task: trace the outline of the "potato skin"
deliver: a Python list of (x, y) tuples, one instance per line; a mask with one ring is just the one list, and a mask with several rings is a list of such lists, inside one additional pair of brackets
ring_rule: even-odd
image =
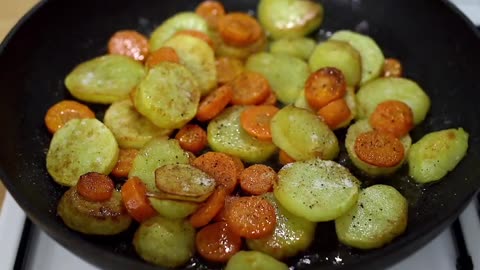
[(469, 134), (461, 128), (457, 129), (450, 129), (434, 132), (427, 134), (414, 144), (412, 146), (408, 155), (409, 170), (409, 174), (417, 183), (427, 183), (440, 180), (442, 178), (450, 171), (452, 171), (466, 154), (468, 147), (468, 142)]
[(76, 186), (74, 186), (67, 190), (61, 198), (57, 208), (57, 212), (67, 226), (73, 230), (86, 234), (101, 235), (112, 235), (117, 234), (127, 229), (130, 225), (132, 220), (124, 206), (122, 200), (121, 195), (119, 191), (114, 191), (111, 198), (109, 200), (102, 202), (92, 202), (85, 199), (78, 193)]

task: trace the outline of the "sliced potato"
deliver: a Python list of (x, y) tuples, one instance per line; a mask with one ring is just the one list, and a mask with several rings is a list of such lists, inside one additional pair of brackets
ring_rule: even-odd
[(276, 213), (276, 225), (275, 230), (272, 235), (258, 239), (247, 239), (246, 242), (249, 249), (260, 251), (273, 257), (280, 260), (293, 256), (308, 248), (314, 238), (316, 223), (312, 222), (300, 217), (294, 215), (281, 206), (272, 193), (261, 195), (270, 202), (275, 207)]
[(274, 154), (277, 148), (272, 142), (262, 141), (256, 139), (244, 131), (240, 124), (240, 116), (246, 107), (240, 106), (233, 106), (225, 110), (208, 124), (207, 133), (208, 142), (211, 148), (215, 151), (222, 152), (239, 158), (246, 162), (257, 163), (267, 160), (270, 156)]
[(217, 32), (212, 32), (211, 36), (215, 44), (215, 52), (218, 57), (229, 57), (241, 59), (246, 59), (251, 55), (258, 52), (264, 51), (267, 47), (267, 39), (265, 35), (262, 35), (262, 37), (254, 43), (250, 45), (243, 47), (236, 47), (225, 43)]
[(157, 211), (159, 215), (169, 219), (181, 219), (185, 218), (194, 212), (199, 208), (200, 204), (198, 203), (186, 201), (181, 201), (164, 199), (160, 199), (149, 197), (149, 201), (152, 207)]
[(434, 132), (427, 134), (414, 144), (412, 145), (408, 155), (409, 171), (409, 175), (416, 181), (420, 183), (426, 183), (439, 180), (445, 176), (448, 172), (453, 170), (466, 154), (468, 147), (468, 141), (469, 135), (461, 128), (457, 129), (450, 129)]
[(306, 0), (302, 1), (282, 0), (261, 0), (257, 9), (259, 21), (273, 39), (286, 38), (292, 38), (305, 36), (312, 32), (319, 27), (323, 20), (324, 12), (323, 6), (317, 2)]
[(408, 205), (407, 201), (395, 188), (385, 185), (375, 185), (367, 188), (360, 192), (357, 203), (344, 215), (335, 220), (336, 233), (339, 239), (343, 244), (360, 249), (367, 249), (378, 248), (390, 242), (396, 237), (405, 231), (407, 224), (407, 219)]
[(187, 197), (204, 197), (205, 199), (214, 191), (216, 184), (215, 179), (202, 171), (188, 164), (167, 164), (160, 167), (155, 170), (155, 179), (156, 187), (161, 191), (171, 194)]
[(377, 105), (387, 100), (398, 100), (404, 102), (412, 109), (415, 125), (417, 125), (425, 119), (430, 107), (430, 100), (427, 94), (413, 81), (403, 78), (379, 78), (361, 87), (356, 96), (358, 104), (358, 118), (368, 118), (374, 111)]
[(149, 120), (139, 113), (137, 112), (130, 99), (126, 99), (118, 102), (112, 103), (110, 107), (106, 110), (104, 118), (104, 123), (112, 132), (121, 148), (134, 148), (138, 149), (141, 148), (154, 137), (163, 136), (167, 136), (174, 130), (160, 128), (155, 125)]
[(121, 100), (128, 98), (130, 92), (142, 79), (145, 75), (145, 70), (142, 64), (129, 57), (120, 55), (105, 55), (82, 63), (76, 67), (73, 71), (69, 73), (65, 79), (65, 86), (74, 97), (83, 101), (89, 102), (106, 104)]
[(342, 71), (349, 86), (356, 86), (360, 82), (362, 73), (361, 58), (359, 52), (346, 42), (330, 40), (316, 46), (310, 57), (309, 62), (310, 70), (315, 71), (324, 67), (334, 67)]
[(275, 145), (286, 152), (290, 156), (296, 160), (306, 160), (318, 157), (327, 160), (333, 159), (339, 154), (339, 145), (336, 136), (323, 121), (313, 113), (307, 110), (295, 107), (290, 105), (283, 108), (272, 118), (271, 125), (272, 139)]
[(230, 258), (226, 266), (225, 270), (273, 270), (271, 269), (280, 270), (287, 270), (289, 269), (287, 265), (277, 260), (272, 257), (261, 252), (255, 251), (239, 251), (234, 255)]
[(138, 153), (133, 162), (132, 167), (129, 173), (129, 177), (138, 176), (146, 186), (148, 191), (154, 192), (158, 190), (155, 183), (155, 171), (157, 168), (167, 164), (189, 164), (189, 156), (180, 146), (177, 140), (161, 137), (153, 139), (143, 148)]
[(77, 182), (80, 176), (88, 172), (96, 172), (108, 175), (112, 170), (116, 164), (118, 158), (119, 150), (118, 145), (113, 134), (103, 123), (96, 119), (72, 119), (54, 134), (49, 147), (46, 159), (46, 166), (49, 173), (57, 183), (67, 186), (74, 186)]
[(323, 160), (317, 158), (304, 161), (299, 161), (285, 165), (278, 173), (278, 182), (274, 188), (274, 195), (281, 205), (294, 215), (301, 217), (314, 222), (320, 222), (332, 220), (345, 214), (355, 203), (357, 199), (359, 191), (359, 181), (344, 167), (336, 162)]
[(173, 48), (180, 58), (180, 63), (190, 70), (197, 82), (202, 95), (206, 95), (217, 86), (217, 79), (214, 52), (212, 48), (203, 40), (187, 35), (176, 35), (164, 43), (164, 45)]
[(350, 117), (341, 124), (340, 124), (338, 128), (342, 128), (346, 127), (350, 124), (352, 120), (356, 118), (357, 112), (357, 103), (356, 99), (355, 88), (353, 87), (347, 87), (347, 90), (345, 95), (344, 98), (346, 102), (351, 114)]
[(175, 63), (163, 62), (149, 70), (147, 75), (138, 86), (135, 95), (134, 103), (137, 111), (147, 118), (160, 128), (169, 129), (173, 129), (180, 128), (193, 119), (196, 114), (200, 98), (200, 91), (197, 83), (191, 72), (183, 66)]
[(160, 266), (173, 268), (181, 266), (187, 263), (190, 258), (194, 255), (195, 249), (195, 230), (187, 220), (175, 219), (168, 219), (160, 216), (156, 216), (142, 223), (134, 235), (133, 244), (138, 255), (146, 261)]
[(92, 202), (85, 199), (78, 193), (76, 186), (73, 186), (67, 191), (62, 196), (57, 207), (57, 212), (66, 225), (71, 229), (85, 234), (100, 235), (114, 235), (126, 230), (130, 225), (132, 220), (125, 208), (119, 191), (114, 191), (111, 198), (109, 200), (101, 202)]
[(150, 51), (154, 51), (158, 49), (163, 46), (165, 42), (173, 36), (176, 32), (184, 30), (194, 30), (202, 32), (208, 35), (208, 25), (205, 19), (193, 12), (180, 12), (166, 20), (152, 32), (149, 42)]
[(304, 88), (305, 83), (310, 73), (308, 66), (303, 60), (295, 57), (283, 54), (273, 54), (262, 52), (249, 57), (246, 64), (246, 69), (257, 72), (265, 76), (268, 80), (272, 89), (282, 103), (287, 104), (293, 103), (297, 97)]
[(383, 69), (384, 56), (381, 50), (377, 44), (373, 39), (368, 36), (364, 35), (354, 32), (346, 30), (342, 30), (334, 33), (330, 38), (332, 40), (336, 40), (343, 41), (347, 42), (360, 53), (361, 58), (362, 72), (360, 84), (362, 85), (380, 76)]
[(359, 135), (366, 132), (373, 131), (373, 129), (367, 120), (360, 120), (355, 123), (349, 127), (346, 137), (345, 142), (346, 149), (349, 156), (352, 162), (355, 166), (363, 171), (367, 174), (371, 176), (376, 176), (387, 175), (391, 174), (397, 170), (402, 166), (406, 159), (412, 142), (411, 138), (408, 134), (401, 138), (399, 138), (404, 148), (405, 155), (400, 163), (392, 167), (380, 167), (373, 165), (367, 163), (361, 160), (356, 153), (354, 148), (356, 139)]
[(276, 54), (287, 54), (304, 60), (308, 60), (316, 45), (316, 41), (310, 38), (302, 37), (298, 37), (300, 38), (281, 39), (274, 41), (270, 44), (270, 52)]

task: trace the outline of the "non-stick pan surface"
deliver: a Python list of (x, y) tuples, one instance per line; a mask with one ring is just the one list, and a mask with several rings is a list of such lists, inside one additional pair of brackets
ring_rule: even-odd
[[(360, 0), (324, 0), (325, 19), (318, 36), (341, 29), (352, 29), (373, 36), (387, 56), (399, 58), (403, 63), (406, 76), (418, 82), (428, 93), (432, 101), (432, 108), (426, 120), (412, 132), (414, 142), (427, 132), (454, 127), (464, 127), (471, 134), (468, 154), (455, 170), (438, 183), (427, 186), (419, 186), (399, 175), (377, 181), (395, 186), (409, 201), (409, 219), (407, 231), (391, 244), (383, 248), (369, 251), (358, 251), (341, 245), (337, 242), (332, 222), (318, 225), (316, 239), (311, 249), (289, 262), (299, 268), (362, 268), (375, 269), (393, 263), (413, 252), (435, 236), (454, 220), (480, 186), (480, 117), (480, 39), (469, 22), (446, 2), (435, 0), (394, 0), (390, 1)], [(192, 10), (200, 1), (118, 0), (53, 0), (40, 3), (21, 21), (0, 48), (0, 175), (9, 191), (32, 220), (58, 242), (85, 259), (104, 268), (113, 269), (160, 269), (139, 260), (130, 244), (134, 227), (126, 233), (113, 237), (94, 237), (82, 235), (67, 229), (56, 215), (57, 202), (65, 189), (54, 183), (47, 173), (45, 166), (45, 156), (51, 137), (44, 126), (43, 117), (49, 106), (65, 98), (71, 98), (65, 88), (63, 80), (73, 67), (83, 61), (105, 53), (107, 41), (111, 34), (120, 29), (133, 29), (148, 34), (166, 18), (181, 10)], [(232, 0), (223, 2), (229, 10), (255, 11), (256, 0)], [(204, 269), (202, 261), (194, 259), (189, 267)], [(100, 119), (105, 107), (92, 105)], [(339, 161), (351, 167), (344, 155)]]

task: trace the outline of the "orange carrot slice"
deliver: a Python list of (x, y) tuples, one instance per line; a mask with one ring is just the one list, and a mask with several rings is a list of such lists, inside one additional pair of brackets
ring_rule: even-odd
[(205, 148), (207, 144), (207, 135), (205, 131), (200, 126), (192, 124), (187, 124), (179, 130), (175, 137), (179, 142), (180, 145), (184, 150), (192, 152), (193, 154), (197, 154)]
[(174, 49), (170, 47), (161, 47), (155, 51), (150, 54), (147, 58), (145, 64), (146, 67), (151, 68), (157, 65), (162, 62), (167, 62), (180, 63), (180, 60), (178, 55)]
[(95, 118), (94, 112), (87, 107), (87, 106), (75, 101), (69, 100), (63, 100), (50, 107), (45, 116), (44, 120), (47, 128), (52, 134), (64, 126), (68, 121), (72, 119), (85, 118)]
[(227, 57), (221, 57), (216, 60), (216, 64), (217, 78), (219, 84), (224, 84), (232, 81), (233, 80), (243, 72), (244, 68), (244, 66), (241, 60), (235, 58)]
[(196, 119), (202, 122), (207, 121), (212, 119), (220, 113), (231, 101), (233, 97), (233, 88), (229, 85), (223, 85), (218, 88), (210, 93), (204, 98), (201, 101), (197, 110)]
[(279, 162), (280, 164), (285, 165), (289, 163), (295, 162), (295, 159), (294, 159), (290, 156), (283, 150), (280, 149), (279, 154)]
[(153, 207), (150, 204), (147, 197), (147, 192), (146, 187), (142, 181), (137, 177), (132, 177), (127, 180), (122, 187), (121, 192), (123, 202), (130, 216), (140, 223), (156, 215), (157, 214)]
[(227, 262), (234, 254), (241, 250), (242, 242), (241, 237), (232, 232), (226, 222), (217, 222), (204, 227), (196, 234), (196, 249), (201, 256), (207, 260), (212, 262), (223, 263)]
[(279, 110), (277, 107), (270, 105), (263, 105), (259, 106), (253, 106), (246, 109), (242, 113), (240, 119), (241, 125), (244, 130), (251, 135), (260, 140), (268, 141), (272, 139), (270, 124), (271, 120)]
[(109, 54), (117, 54), (127, 56), (132, 58), (138, 61), (143, 61), (147, 58), (149, 51), (148, 40), (145, 36), (140, 33), (136, 31), (130, 30), (123, 30), (115, 33), (110, 39), (108, 43), (108, 50)]
[(193, 227), (197, 228), (202, 227), (208, 224), (220, 211), (224, 205), (226, 194), (225, 190), (219, 186), (209, 197), (203, 205), (199, 208), (190, 216), (189, 220)]
[(264, 101), (271, 94), (271, 89), (268, 80), (264, 76), (259, 73), (247, 71), (236, 77), (230, 84), (233, 90), (232, 104), (237, 105), (255, 105), (260, 103)]
[(262, 29), (260, 25), (256, 19), (249, 15), (245, 13), (237, 12), (233, 12), (219, 18), (218, 23), (218, 30), (223, 40), (226, 44), (234, 46), (241, 47), (247, 46), (252, 44), (259, 40), (262, 36)]
[(390, 100), (382, 102), (378, 105), (375, 110), (370, 117), (369, 121), (373, 128), (378, 131), (385, 132), (390, 132), (398, 138), (405, 136), (414, 126), (413, 117), (413, 113), (411, 109), (408, 105), (403, 102), (395, 100)]
[(128, 175), (131, 169), (133, 162), (133, 161), (138, 153), (138, 149), (120, 149), (119, 153), (119, 157), (117, 163), (111, 173), (113, 176), (121, 178), (122, 177), (128, 177)]
[(314, 109), (317, 110), (321, 108), (329, 103), (333, 101), (341, 98), (345, 95), (347, 86), (345, 78), (342, 72), (336, 68), (330, 67), (326, 67), (318, 70), (310, 75), (306, 82), (305, 89), (305, 96), (309, 105)]
[(237, 168), (235, 163), (231, 156), (223, 153), (217, 152), (208, 152), (194, 159), (193, 166), (199, 169), (206, 173), (215, 179), (217, 185), (223, 187), (228, 195), (228, 194), (232, 193), (236, 186), (238, 178), (237, 173)]
[(77, 186), (78, 193), (88, 201), (99, 202), (109, 200), (113, 194), (114, 186), (112, 179), (106, 175), (94, 172), (90, 172), (80, 176)]
[(218, 24), (218, 20), (226, 14), (224, 7), (221, 3), (217, 1), (208, 0), (199, 4), (196, 9), (195, 12), (199, 15), (206, 19), (209, 26), (215, 29), (217, 29), (216, 28)]
[(325, 106), (320, 109), (317, 113), (322, 119), (332, 130), (336, 129), (343, 123), (348, 120), (351, 115), (351, 112), (344, 98), (340, 98), (342, 99), (335, 100), (329, 103)]
[(358, 136), (355, 141), (354, 148), (355, 152), (360, 159), (368, 164), (380, 167), (392, 167), (399, 164), (402, 160), (404, 156), (404, 148), (400, 140), (390, 133), (374, 131), (363, 133)]
[(240, 186), (247, 194), (256, 195), (261, 195), (268, 192), (272, 190), (274, 183), (276, 183), (278, 178), (277, 173), (270, 167), (266, 165), (260, 164), (255, 164), (243, 170), (240, 176)]

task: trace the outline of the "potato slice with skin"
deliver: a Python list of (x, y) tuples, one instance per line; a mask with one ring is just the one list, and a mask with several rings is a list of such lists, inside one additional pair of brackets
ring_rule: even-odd
[(309, 59), (309, 65), (311, 70), (314, 71), (324, 67), (334, 67), (342, 71), (349, 86), (356, 86), (360, 82), (362, 73), (361, 58), (359, 52), (346, 42), (331, 40), (318, 44), (315, 48)]
[(281, 206), (272, 193), (267, 193), (261, 196), (266, 199), (275, 207), (276, 213), (276, 225), (275, 230), (271, 236), (258, 239), (246, 239), (246, 242), (249, 249), (260, 251), (273, 257), (280, 260), (293, 256), (306, 249), (312, 242), (314, 238), (316, 223), (312, 222), (300, 217), (294, 215)]
[(165, 137), (153, 138), (143, 149), (142, 147), (133, 162), (132, 167), (129, 173), (129, 178), (135, 176), (139, 177), (146, 186), (148, 191), (155, 192), (158, 190), (155, 184), (155, 170), (159, 167), (168, 164), (189, 164), (189, 156), (180, 146), (177, 140), (165, 138)]
[(317, 2), (306, 0), (307, 1), (285, 0), (261, 0), (257, 9), (259, 21), (273, 39), (286, 38), (290, 38), (306, 36), (320, 26), (323, 20), (324, 12), (323, 6)]
[(200, 91), (195, 78), (190, 71), (183, 66), (175, 63), (163, 62), (149, 70), (147, 75), (144, 79), (138, 86), (135, 92), (134, 104), (138, 112), (142, 114), (158, 127), (166, 129), (173, 129), (180, 128), (193, 119), (196, 114), (200, 98)]
[(138, 149), (143, 147), (149, 141), (154, 137), (163, 136), (167, 136), (174, 130), (160, 128), (155, 125), (149, 120), (139, 113), (137, 112), (130, 99), (126, 99), (118, 102), (112, 103), (105, 113), (104, 119), (104, 123), (112, 132), (121, 148), (134, 148)]
[(83, 101), (89, 102), (106, 104), (121, 100), (128, 98), (130, 92), (142, 79), (145, 75), (145, 70), (142, 64), (129, 57), (118, 55), (105, 55), (82, 63), (69, 73), (65, 79), (65, 83), (66, 87), (73, 96)]
[(278, 173), (279, 179), (274, 188), (274, 195), (281, 205), (294, 215), (301, 217), (314, 222), (320, 222), (333, 220), (345, 214), (355, 203), (357, 199), (359, 190), (359, 181), (343, 166), (335, 162), (317, 158), (304, 161), (299, 161), (285, 165)]
[(368, 118), (374, 111), (377, 105), (387, 100), (398, 100), (407, 104), (412, 110), (414, 118), (414, 124), (417, 125), (425, 119), (430, 107), (430, 100), (428, 96), (418, 84), (408, 79), (402, 78), (379, 78), (363, 86), (359, 90), (356, 95), (358, 104), (358, 118)]
[(180, 64), (184, 65), (192, 73), (198, 84), (198, 86), (202, 95), (206, 95), (217, 86), (217, 78), (215, 61), (213, 49), (203, 40), (187, 35), (176, 35), (165, 42), (164, 46), (170, 47), (174, 49), (180, 58)]
[(282, 103), (287, 104), (293, 103), (297, 97), (304, 88), (305, 82), (310, 74), (308, 66), (303, 60), (286, 54), (272, 54), (263, 52), (250, 56), (248, 59), (245, 66), (247, 70), (255, 71), (265, 76), (268, 80), (272, 89), (275, 93), (277, 97)]
[(46, 159), (46, 166), (49, 173), (57, 183), (67, 186), (73, 186), (77, 183), (80, 176), (88, 172), (96, 172), (108, 175), (116, 165), (119, 153), (118, 145), (112, 132), (102, 123), (96, 119), (72, 119), (54, 134), (50, 144)]
[(176, 32), (184, 30), (194, 30), (202, 32), (208, 35), (208, 25), (205, 19), (193, 12), (180, 12), (166, 20), (152, 32), (149, 42), (150, 50), (152, 52), (158, 49), (163, 46), (165, 42), (173, 36)]
[(146, 261), (160, 266), (173, 268), (184, 265), (194, 255), (195, 249), (195, 230), (187, 220), (181, 219), (168, 219), (160, 216), (156, 216), (142, 223), (135, 233), (133, 240), (133, 244), (138, 255)]
[(296, 160), (306, 160), (318, 157), (327, 160), (333, 159), (339, 154), (339, 146), (338, 141), (335, 135), (329, 128), (317, 115), (307, 110), (295, 107), (290, 105), (283, 108), (272, 118), (271, 125), (272, 139), (275, 145), (286, 152), (290, 156)]
[(277, 149), (273, 143), (266, 141), (261, 141), (256, 139), (243, 130), (240, 123), (240, 119), (241, 113), (245, 110), (246, 106), (234, 106), (226, 109), (209, 123), (207, 129), (207, 136), (210, 147), (215, 151), (222, 152), (237, 157), (246, 162), (255, 163), (263, 162), (273, 155)]
[(187, 197), (203, 197), (207, 198), (214, 190), (216, 185), (216, 181), (206, 173), (188, 164), (167, 164), (160, 167), (155, 170), (155, 179), (156, 187), (161, 191), (171, 194)]
[(400, 139), (404, 149), (405, 156), (399, 164), (392, 167), (380, 167), (366, 163), (359, 158), (356, 153), (354, 147), (356, 139), (359, 135), (366, 132), (373, 131), (373, 129), (367, 120), (360, 120), (355, 123), (349, 127), (346, 137), (345, 142), (346, 149), (349, 156), (353, 164), (358, 168), (363, 171), (367, 174), (371, 176), (376, 176), (387, 175), (391, 174), (397, 170), (402, 166), (406, 159), (412, 142), (411, 138), (408, 134), (401, 138)]
[(439, 180), (445, 176), (448, 172), (453, 170), (466, 154), (468, 147), (468, 141), (469, 135), (461, 128), (457, 129), (450, 129), (434, 132), (427, 134), (417, 142), (411, 146), (408, 156), (409, 170), (409, 174), (417, 183), (427, 183)]
[(157, 187), (157, 190), (153, 191), (149, 191), (147, 194), (148, 197), (152, 199), (165, 200), (171, 200), (184, 202), (188, 202), (199, 203), (204, 201), (209, 197), (207, 196), (186, 196), (169, 193), (164, 192), (160, 190), (159, 191)]
[(288, 266), (284, 263), (277, 260), (272, 257), (261, 252), (255, 251), (239, 251), (234, 255), (230, 258), (224, 270), (273, 270), (271, 269), (280, 270), (289, 270)]
[(380, 76), (383, 69), (384, 59), (383, 53), (377, 44), (373, 39), (368, 36), (364, 35), (354, 32), (346, 30), (342, 30), (334, 33), (330, 38), (332, 40), (337, 40), (347, 42), (360, 53), (361, 58), (362, 72), (360, 84), (362, 85)]
[(335, 220), (336, 233), (340, 241), (345, 245), (361, 249), (367, 249), (378, 248), (390, 242), (396, 237), (405, 231), (407, 224), (407, 219), (408, 205), (407, 201), (395, 188), (385, 185), (373, 185), (360, 192), (357, 203), (344, 215)]
[(274, 54), (287, 54), (299, 58), (303, 60), (308, 60), (316, 45), (316, 41), (310, 38), (300, 37), (301, 38), (281, 39), (274, 41), (270, 44), (270, 52)]
[(159, 215), (169, 219), (181, 219), (185, 218), (197, 210), (200, 204), (186, 201), (180, 201), (163, 199), (159, 199), (150, 197), (149, 201), (152, 207), (157, 211)]

